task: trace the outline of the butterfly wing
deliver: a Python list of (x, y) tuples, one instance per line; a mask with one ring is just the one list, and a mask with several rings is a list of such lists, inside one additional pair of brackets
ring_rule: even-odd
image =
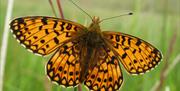
[(36, 53), (42, 55), (46, 55), (52, 52), (64, 43), (70, 40), (77, 35), (77, 31), (83, 30), (87, 29), (85, 27), (79, 24), (75, 23), (71, 21), (66, 20), (57, 18), (40, 16), (31, 16), (29, 17), (23, 17), (14, 19), (10, 24), (10, 28), (12, 29), (12, 32), (16, 38), (21, 44), (34, 53)]
[(80, 51), (79, 46), (77, 42), (69, 42), (67, 43), (61, 47), (60, 48), (60, 49), (56, 51), (56, 52), (51, 58), (48, 62), (46, 66), (46, 69), (48, 77), (53, 81), (59, 84), (60, 85), (67, 87), (71, 86), (75, 86), (79, 84), (80, 70), (80, 65), (79, 58), (80, 60), (79, 54), (80, 56)]
[(103, 35), (106, 36), (106, 40), (108, 41), (109, 46), (112, 46), (112, 49), (115, 50), (115, 54), (116, 53), (120, 56), (118, 57), (125, 68), (129, 73), (133, 74), (137, 74), (146, 73), (144, 72), (148, 71), (153, 68), (159, 63), (162, 58), (161, 52), (153, 46), (150, 44), (144, 41), (143, 40), (133, 36), (127, 34), (116, 32), (110, 32), (107, 31), (103, 32)]
[[(95, 66), (88, 70), (88, 75), (87, 73), (86, 78), (84, 82), (84, 83), (90, 90), (97, 91), (115, 91), (119, 89), (122, 84), (123, 80), (123, 78), (121, 70), (118, 59), (117, 58), (113, 52), (114, 51), (112, 51), (106, 47), (101, 48), (103, 49), (98, 50), (98, 54), (95, 56), (98, 57), (97, 62), (98, 62)], [(96, 61), (95, 59), (94, 61)]]

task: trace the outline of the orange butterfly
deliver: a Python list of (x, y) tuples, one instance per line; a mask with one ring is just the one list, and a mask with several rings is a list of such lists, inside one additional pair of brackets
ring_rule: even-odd
[(80, 85), (78, 84), (83, 83), (91, 90), (100, 91), (114, 91), (119, 89), (123, 81), (122, 71), (120, 67), (120, 61), (125, 69), (131, 74), (141, 74), (152, 69), (159, 63), (162, 58), (160, 51), (150, 44), (136, 37), (126, 34), (119, 32), (101, 31), (100, 27), (99, 25), (100, 21), (98, 17), (94, 17), (89, 27), (86, 27), (82, 25), (68, 20), (51, 17), (41, 16), (32, 16), (28, 17), (23, 17), (14, 19), (10, 24), (11, 29), (16, 38), (21, 44), (34, 53), (44, 56), (49, 54), (55, 51), (54, 55), (51, 58), (48, 62), (46, 66), (47, 75), (52, 81), (56, 82), (60, 85), (67, 87)]

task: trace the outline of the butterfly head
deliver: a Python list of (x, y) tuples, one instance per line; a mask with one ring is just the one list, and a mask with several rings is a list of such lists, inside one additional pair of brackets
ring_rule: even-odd
[(92, 22), (89, 27), (89, 31), (100, 31), (100, 26), (99, 25), (100, 21), (99, 17), (94, 16), (92, 19)]
[(100, 22), (100, 21), (99, 17), (94, 16), (92, 19), (92, 22), (95, 24), (99, 24)]

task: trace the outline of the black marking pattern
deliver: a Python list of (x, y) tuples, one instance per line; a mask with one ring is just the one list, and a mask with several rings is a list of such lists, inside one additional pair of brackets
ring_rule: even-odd
[[(14, 19), (10, 24), (10, 28), (12, 29), (12, 32), (15, 36), (20, 42), (23, 45), (34, 53), (39, 54), (44, 56), (49, 54), (55, 50), (60, 46), (61, 46), (63, 42), (67, 40), (71, 39), (72, 35), (75, 36), (77, 35), (73, 35), (74, 33), (75, 32), (80, 30), (84, 30), (87, 29), (83, 26), (79, 24), (75, 23), (71, 21), (61, 19), (57, 18), (40, 16), (31, 16), (29, 17), (23, 17)], [(46, 46), (47, 44), (48, 46), (48, 47)], [(61, 40), (62, 40), (64, 41), (60, 41)], [(73, 34), (71, 34), (72, 32)], [(54, 43), (56, 44), (53, 44)]]
[[(150, 70), (160, 63), (162, 56), (159, 50), (150, 44), (141, 39), (127, 34), (115, 32), (110, 32), (107, 31), (103, 32), (104, 36), (110, 36), (105, 38), (108, 40), (108, 41), (112, 46), (119, 56), (119, 58), (121, 62), (127, 71), (132, 74), (141, 74), (146, 72)], [(118, 37), (120, 38), (117, 38)]]
[[(53, 81), (59, 83), (57, 84), (62, 85), (66, 87), (73, 86), (75, 86), (79, 84), (80, 68), (79, 55), (80, 51), (75, 49), (75, 46), (77, 46), (77, 43), (74, 43), (70, 42), (68, 43), (63, 47), (62, 47), (57, 51), (56, 52), (51, 58), (47, 64), (46, 67), (48, 77)], [(67, 51), (65, 52), (62, 51)]]
[(68, 30), (70, 30), (72, 28), (72, 24), (68, 23), (67, 27), (65, 28)]
[(119, 64), (119, 63), (116, 56), (115, 56), (113, 52), (105, 47), (104, 48), (105, 52), (106, 51), (105, 57), (101, 57), (98, 55), (96, 56), (100, 58), (98, 62), (101, 62), (96, 64), (100, 64), (98, 65), (94, 65), (96, 66), (92, 68), (94, 69), (89, 70), (85, 80), (84, 83), (90, 90), (97, 91), (117, 91), (120, 87), (123, 81), (123, 79), (121, 71)]

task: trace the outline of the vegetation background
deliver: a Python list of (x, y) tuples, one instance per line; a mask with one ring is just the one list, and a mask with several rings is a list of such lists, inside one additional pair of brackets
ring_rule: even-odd
[[(122, 14), (131, 11), (135, 14), (132, 16), (126, 16), (106, 21), (104, 21), (101, 25), (102, 30), (109, 30), (122, 32), (136, 36), (145, 40), (149, 42), (155, 46), (162, 51), (163, 56), (163, 60), (158, 67), (151, 71), (143, 75), (133, 76), (127, 73), (121, 65), (123, 70), (124, 82), (121, 88), (122, 91), (149, 91), (154, 88), (156, 82), (160, 81), (161, 85), (160, 85), (158, 90), (163, 91), (179, 91), (180, 87), (180, 63), (177, 62), (172, 68), (174, 69), (170, 70), (168, 75), (164, 76), (165, 71), (169, 69), (173, 65), (171, 65), (175, 60), (175, 59), (180, 53), (180, 0), (74, 0), (77, 4), (92, 16), (98, 16), (102, 19), (103, 18), (110, 17)], [(10, 33), (8, 41), (7, 57), (6, 61), (4, 78), (3, 91), (66, 91), (72, 91), (74, 88), (64, 88), (60, 86), (51, 83), (47, 78), (45, 74), (45, 65), (50, 57), (48, 56), (44, 58), (33, 54), (29, 52), (22, 47)], [(24, 16), (29, 16), (33, 15), (38, 16), (54, 16), (50, 6), (47, 0), (14, 0), (13, 18)], [(65, 18), (69, 20), (75, 21), (84, 25), (85, 24), (86, 26), (92, 22), (85, 14), (75, 7), (72, 3), (67, 0), (61, 0), (63, 8)], [(0, 46), (3, 45), (1, 44), (4, 25), (4, 21), (7, 8), (7, 0), (0, 0)], [(56, 0), (52, 0), (55, 6), (56, 4)], [(86, 89), (83, 85), (83, 91)]]

